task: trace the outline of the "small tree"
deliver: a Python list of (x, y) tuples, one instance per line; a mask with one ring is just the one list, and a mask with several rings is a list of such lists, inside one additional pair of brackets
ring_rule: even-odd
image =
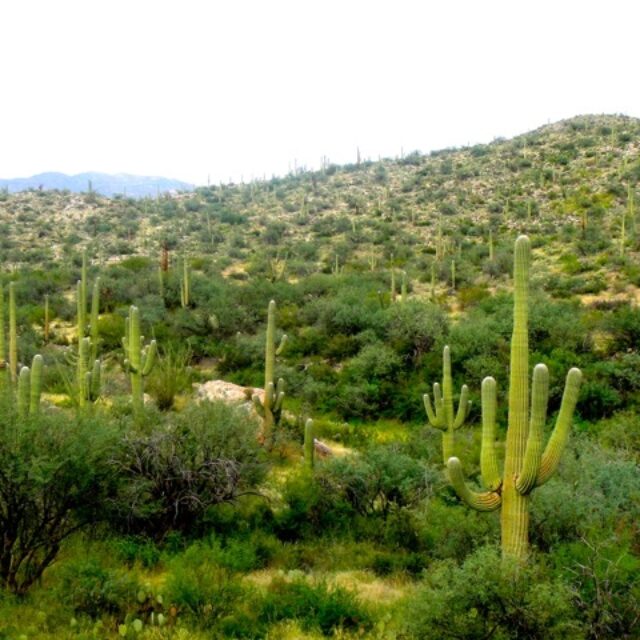
[(0, 585), (17, 594), (24, 594), (56, 558), (62, 544), (71, 534), (101, 518), (101, 508), (114, 486), (113, 469), (107, 463), (114, 440), (114, 431), (103, 419), (82, 417), (72, 422), (64, 415), (33, 414), (27, 418), (19, 418), (16, 409), (7, 398), (3, 398), (0, 409), (0, 535), (3, 543), (0, 549)]

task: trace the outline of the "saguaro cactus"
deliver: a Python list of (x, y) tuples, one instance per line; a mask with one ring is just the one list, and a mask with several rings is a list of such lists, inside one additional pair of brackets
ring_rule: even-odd
[(309, 419), (305, 422), (304, 437), (304, 465), (311, 471), (314, 467), (314, 452), (315, 454), (314, 438), (313, 421)]
[(35, 355), (32, 362), (32, 366), (31, 370), (27, 366), (22, 367), (18, 380), (17, 404), (18, 414), (22, 419), (29, 415), (33, 415), (39, 412), (42, 382), (43, 359), (41, 355)]
[(481, 474), (488, 491), (479, 494), (466, 486), (460, 461), (452, 456), (448, 462), (450, 480), (458, 495), (473, 508), (482, 511), (490, 511), (501, 508), (502, 555), (524, 560), (528, 553), (529, 495), (534, 488), (545, 483), (555, 472), (569, 434), (582, 376), (579, 369), (573, 368), (568, 372), (560, 410), (553, 432), (543, 453), (542, 444), (548, 397), (548, 371), (545, 365), (539, 364), (534, 368), (530, 416), (529, 409), (528, 299), (530, 244), (527, 236), (520, 236), (515, 243), (514, 292), (514, 322), (511, 346), (508, 423), (504, 469), (500, 477), (495, 447), (496, 383), (492, 377), (486, 377), (482, 384), (482, 417), (483, 427), (481, 461)]
[(17, 367), (17, 330), (16, 307), (15, 286), (15, 282), (11, 282), (9, 285), (9, 366), (11, 382), (15, 384), (17, 381), (18, 372)]
[(89, 327), (90, 325), (91, 349), (91, 358), (95, 361), (98, 355), (99, 333), (99, 304), (100, 282), (99, 276), (94, 282), (92, 293), (92, 297)]
[(89, 370), (89, 364), (93, 349), (93, 342), (88, 336), (80, 340), (78, 346), (78, 352), (76, 364), (76, 384), (78, 408), (83, 409), (87, 404), (87, 402), (93, 402), (99, 397), (101, 388), (101, 363), (99, 359), (93, 358), (93, 364)]
[(423, 399), (428, 419), (431, 426), (442, 431), (442, 440), (443, 460), (444, 464), (455, 455), (455, 431), (463, 425), (468, 415), (471, 404), (468, 398), (468, 388), (466, 384), (461, 387), (458, 409), (454, 416), (453, 396), (450, 351), (449, 346), (445, 346), (443, 350), (443, 373), (442, 388), (439, 383), (434, 383), (433, 388), (434, 399), (433, 404), (428, 394), (424, 394)]
[(183, 275), (180, 281), (181, 305), (184, 309), (188, 307), (190, 303), (190, 276), (188, 262), (186, 258), (187, 257), (183, 257)]
[(156, 361), (157, 349), (156, 341), (152, 340), (146, 349), (142, 347), (143, 337), (140, 333), (140, 320), (139, 309), (135, 306), (131, 306), (129, 315), (125, 324), (125, 335), (122, 340), (125, 353), (125, 369), (130, 373), (133, 413), (137, 418), (142, 414), (144, 405), (143, 384), (143, 378), (149, 375)]
[(8, 363), (6, 359), (5, 325), (5, 315), (4, 292), (3, 288), (0, 284), (0, 389), (4, 387), (8, 383), (9, 371)]
[(284, 381), (281, 377), (276, 383), (274, 378), (275, 372), (275, 356), (281, 353), (288, 337), (283, 335), (280, 344), (276, 348), (276, 338), (275, 315), (276, 305), (275, 301), (271, 300), (268, 307), (268, 313), (265, 354), (265, 375), (264, 398), (262, 402), (257, 394), (253, 396), (253, 401), (259, 414), (263, 420), (263, 430), (262, 437), (264, 441), (268, 440), (275, 424), (279, 423), (284, 395)]

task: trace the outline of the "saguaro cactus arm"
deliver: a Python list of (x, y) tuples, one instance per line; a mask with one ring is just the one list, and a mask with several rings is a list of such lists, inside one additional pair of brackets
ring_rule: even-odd
[(461, 464), (458, 458), (453, 457), (448, 460), (447, 465), (451, 484), (460, 498), (471, 507), (479, 511), (492, 511), (497, 509), (501, 504), (501, 497), (499, 493), (491, 491), (482, 493), (471, 490), (466, 484)]
[(482, 405), (482, 432), (481, 455), (481, 472), (483, 483), (489, 490), (494, 491), (498, 490), (502, 483), (502, 479), (500, 473), (497, 458), (495, 445), (496, 437), (496, 382), (494, 378), (487, 377), (483, 380), (481, 389)]
[(40, 408), (40, 402), (42, 385), (43, 357), (37, 353), (32, 360), (30, 393), (29, 411), (32, 415), (38, 412)]
[(461, 392), (459, 400), (459, 404), (455, 419), (453, 423), (453, 428), (456, 429), (460, 428), (464, 423), (469, 413), (471, 405), (471, 402), (468, 398), (469, 393), (467, 385), (463, 385), (461, 388)]
[(522, 471), (516, 481), (516, 487), (519, 492), (524, 495), (530, 492), (535, 486), (542, 456), (542, 447), (543, 431), (546, 420), (549, 381), (548, 370), (544, 364), (539, 364), (534, 368), (531, 398), (531, 410), (529, 430)]
[(18, 378), (17, 399), (17, 408), (19, 417), (24, 418), (28, 415), (29, 406), (30, 384), (30, 369), (24, 365), (20, 371)]
[(436, 399), (438, 396), (440, 387), (438, 383), (434, 383), (434, 395), (435, 411), (430, 399), (429, 394), (424, 394), (423, 399), (425, 408), (430, 425), (435, 428), (443, 430), (446, 428), (443, 418), (439, 409), (438, 403)]
[(557, 418), (556, 424), (542, 456), (540, 467), (536, 480), (536, 487), (544, 484), (553, 474), (556, 470), (567, 441), (572, 424), (573, 415), (577, 401), (582, 379), (582, 372), (576, 368), (572, 368), (567, 375), (560, 411)]

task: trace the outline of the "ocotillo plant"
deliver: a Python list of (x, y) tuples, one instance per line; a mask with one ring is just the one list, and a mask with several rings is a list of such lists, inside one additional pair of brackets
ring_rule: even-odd
[(276, 303), (272, 299), (268, 306), (268, 313), (265, 354), (265, 375), (264, 398), (262, 402), (257, 394), (253, 396), (253, 401), (256, 408), (263, 421), (262, 438), (266, 443), (271, 436), (274, 425), (279, 424), (284, 396), (284, 382), (282, 378), (275, 382), (275, 356), (281, 353), (288, 337), (283, 335), (279, 346), (276, 348), (276, 336), (275, 317)]
[(313, 421), (309, 419), (305, 422), (304, 437), (304, 461), (305, 467), (311, 470), (314, 468), (314, 457), (315, 449), (314, 442)]
[(18, 370), (17, 372), (17, 329), (16, 308), (15, 283), (11, 282), (9, 285), (9, 369), (11, 382), (15, 384), (17, 381)]
[(32, 362), (32, 366), (31, 371), (27, 366), (22, 367), (18, 380), (17, 403), (18, 415), (22, 418), (35, 414), (39, 411), (42, 383), (43, 359), (41, 355), (35, 355)]
[(515, 243), (514, 290), (514, 321), (511, 348), (508, 419), (504, 471), (500, 477), (495, 447), (496, 383), (492, 377), (485, 378), (482, 384), (482, 418), (483, 426), (481, 460), (481, 474), (488, 491), (479, 493), (467, 488), (460, 462), (456, 457), (449, 458), (448, 467), (450, 480), (458, 495), (472, 508), (482, 511), (490, 511), (501, 508), (502, 556), (526, 560), (528, 550), (529, 497), (532, 490), (546, 482), (556, 470), (569, 434), (582, 376), (579, 369), (573, 368), (568, 373), (561, 405), (553, 432), (543, 453), (542, 444), (548, 397), (548, 371), (545, 365), (539, 364), (534, 368), (530, 416), (529, 406), (528, 299), (530, 244), (527, 236), (520, 236)]
[(468, 398), (468, 387), (464, 384), (461, 389), (457, 413), (454, 415), (453, 392), (450, 351), (449, 346), (445, 346), (443, 350), (443, 371), (442, 388), (439, 383), (434, 383), (433, 388), (434, 399), (432, 404), (429, 394), (424, 394), (423, 399), (429, 423), (432, 427), (442, 430), (442, 447), (444, 464), (455, 455), (455, 431), (463, 425), (468, 415), (471, 404)]
[(133, 415), (139, 418), (142, 414), (144, 405), (143, 384), (143, 378), (149, 375), (152, 370), (156, 360), (157, 348), (156, 341), (152, 340), (146, 349), (142, 347), (143, 337), (140, 333), (140, 315), (137, 307), (131, 305), (129, 315), (125, 324), (125, 335), (122, 341), (125, 354), (124, 369), (130, 373), (132, 396)]

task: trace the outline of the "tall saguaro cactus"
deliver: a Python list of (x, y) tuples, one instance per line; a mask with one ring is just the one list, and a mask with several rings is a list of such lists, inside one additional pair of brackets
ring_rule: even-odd
[(488, 491), (479, 494), (466, 486), (460, 461), (455, 456), (448, 460), (449, 478), (458, 495), (470, 506), (480, 511), (490, 511), (501, 508), (502, 557), (512, 557), (522, 560), (526, 559), (528, 551), (529, 499), (532, 490), (546, 482), (555, 472), (568, 437), (582, 377), (580, 370), (574, 367), (568, 372), (560, 410), (553, 432), (543, 452), (543, 430), (546, 419), (548, 395), (548, 371), (546, 365), (538, 364), (534, 369), (530, 408), (529, 402), (528, 303), (530, 244), (527, 236), (520, 236), (515, 243), (514, 290), (514, 321), (511, 349), (508, 420), (503, 476), (499, 472), (495, 446), (496, 418), (496, 383), (492, 377), (485, 378), (482, 384), (482, 417), (483, 427), (481, 461), (481, 474)]
[(17, 381), (18, 374), (17, 365), (17, 319), (15, 289), (15, 282), (11, 282), (9, 285), (9, 363), (10, 379), (14, 385)]
[(133, 413), (138, 419), (142, 414), (144, 405), (143, 384), (143, 378), (149, 375), (156, 361), (157, 349), (156, 341), (152, 339), (148, 347), (142, 348), (143, 337), (140, 333), (140, 320), (139, 309), (135, 306), (131, 306), (129, 315), (125, 324), (125, 335), (122, 340), (125, 353), (125, 369), (130, 373)]
[(430, 425), (442, 431), (442, 444), (444, 465), (455, 453), (455, 431), (463, 425), (468, 415), (471, 404), (468, 398), (469, 394), (467, 384), (461, 387), (458, 409), (454, 415), (452, 378), (450, 352), (449, 346), (445, 346), (443, 350), (443, 373), (442, 388), (439, 383), (434, 383), (433, 388), (434, 399), (432, 404), (429, 394), (424, 394), (423, 398), (426, 412)]
[(274, 427), (279, 421), (284, 397), (284, 381), (281, 377), (276, 384), (275, 377), (275, 356), (281, 353), (288, 337), (283, 334), (280, 344), (276, 348), (276, 334), (275, 319), (276, 303), (272, 299), (268, 306), (268, 312), (265, 353), (265, 375), (264, 398), (262, 402), (257, 394), (253, 396), (253, 401), (256, 408), (263, 421), (263, 429), (262, 438), (267, 442)]

